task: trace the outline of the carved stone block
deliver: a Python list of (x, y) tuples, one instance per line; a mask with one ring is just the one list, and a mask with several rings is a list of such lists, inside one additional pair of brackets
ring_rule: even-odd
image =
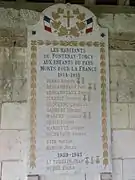
[(2, 179), (0, 180), (25, 180), (27, 175), (26, 174), (26, 164), (25, 166), (24, 162), (20, 161), (6, 161), (2, 163)]
[(114, 159), (113, 161), (112, 159), (113, 173), (112, 174), (113, 180), (122, 180), (122, 171), (123, 173), (122, 168), (122, 160), (120, 159)]
[(128, 104), (124, 103), (111, 103), (111, 116), (112, 124), (112, 128), (128, 128), (129, 126), (128, 110)]
[(28, 129), (29, 125), (29, 119), (27, 117), (28, 110), (27, 105), (27, 103), (16, 103), (10, 102), (12, 103), (4, 103), (2, 104), (1, 121), (1, 128), (4, 129)]
[(124, 159), (123, 164), (123, 179), (126, 180), (126, 179), (131, 180), (135, 180), (135, 159)]
[(118, 102), (118, 94), (117, 90), (110, 90), (110, 102)]
[(123, 66), (111, 66), (110, 69), (110, 90), (113, 91), (117, 91), (118, 94), (117, 95), (118, 102), (125, 102), (129, 103), (131, 102), (135, 102), (135, 83), (134, 85), (135, 80), (135, 76), (134, 71), (135, 73), (135, 68), (134, 66), (124, 67), (126, 66), (121, 67)]
[[(129, 103), (133, 102), (131, 103), (135, 102), (135, 82), (134, 84), (135, 80), (135, 67), (128, 67), (124, 68), (125, 67), (121, 68), (122, 70), (121, 79), (120, 77), (118, 92), (118, 101), (121, 102), (125, 102)], [(125, 73), (125, 77), (124, 75)]]
[(27, 33), (26, 28), (7, 28), (3, 29), (0, 29), (0, 46), (7, 47), (26, 47), (27, 45)]
[(28, 145), (28, 133), (27, 131), (13, 130), (0, 130), (0, 148), (1, 146), (0, 153), (0, 161), (7, 160), (24, 160), (24, 156), (25, 158), (26, 156)]
[(116, 14), (114, 17), (114, 19), (115, 27), (114, 27), (116, 32), (134, 32), (135, 30), (134, 20), (135, 18), (135, 14)]
[(27, 86), (27, 79), (21, 79), (17, 80), (13, 80), (13, 93), (12, 100), (15, 101), (23, 101), (27, 100), (28, 91)]
[(13, 83), (11, 79), (2, 79), (4, 80), (0, 80), (0, 102), (11, 101), (12, 97), (13, 87), (12, 88), (13, 84)]
[(12, 63), (13, 73), (14, 71), (13, 78), (16, 79), (21, 79), (27, 77), (27, 73), (26, 66), (27, 68), (26, 63), (26, 50), (25, 48), (17, 47), (13, 47), (11, 48), (10, 49), (10, 53), (12, 57), (11, 59)]
[(100, 26), (108, 28), (109, 32), (112, 33), (115, 31), (114, 27), (113, 14), (101, 14), (98, 18), (98, 22)]
[(114, 130), (113, 133), (112, 151), (112, 153), (113, 158), (122, 158), (120, 159), (129, 158), (135, 158), (135, 143), (134, 139), (135, 135), (135, 131), (133, 130)]
[(135, 129), (135, 103), (131, 103), (130, 105), (129, 103), (129, 116), (130, 124), (130, 128), (131, 128)]
[(135, 46), (135, 34), (131, 32), (122, 32), (118, 33), (110, 34), (109, 39), (109, 47), (110, 49), (119, 50), (133, 50), (134, 52)]

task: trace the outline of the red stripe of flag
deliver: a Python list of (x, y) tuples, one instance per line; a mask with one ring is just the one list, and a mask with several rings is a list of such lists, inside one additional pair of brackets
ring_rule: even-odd
[(51, 28), (47, 26), (45, 26), (45, 30), (49, 32), (52, 32)]
[(87, 29), (86, 28), (86, 33), (88, 33), (92, 32), (93, 28), (92, 27)]

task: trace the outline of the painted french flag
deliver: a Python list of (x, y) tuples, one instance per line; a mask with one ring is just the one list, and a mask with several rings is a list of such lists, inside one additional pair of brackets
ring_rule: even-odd
[(91, 33), (93, 30), (93, 18), (92, 17), (86, 20), (87, 27), (86, 30), (86, 34), (89, 33)]
[(48, 16), (44, 16), (44, 27), (46, 31), (51, 32), (52, 32), (51, 25), (51, 20)]

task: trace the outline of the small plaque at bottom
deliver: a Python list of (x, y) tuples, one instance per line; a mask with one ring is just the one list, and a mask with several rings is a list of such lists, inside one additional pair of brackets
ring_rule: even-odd
[(112, 180), (112, 173), (101, 173), (100, 176), (100, 180)]
[(39, 175), (28, 175), (28, 180), (39, 180)]

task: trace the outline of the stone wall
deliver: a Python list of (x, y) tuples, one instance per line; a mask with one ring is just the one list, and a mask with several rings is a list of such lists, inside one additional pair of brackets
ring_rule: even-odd
[[(1, 180), (24, 180), (23, 176), (25, 169), (23, 161), (25, 159), (24, 154), (28, 140), (28, 134), (29, 122), (27, 116), (27, 62), (28, 62), (26, 53), (27, 49), (27, 33), (26, 26), (34, 24), (39, 20), (39, 13), (27, 10), (21, 10), (19, 11), (11, 9), (0, 9), (0, 174)], [(135, 27), (135, 15), (131, 14), (102, 14), (97, 18), (100, 25), (109, 29), (109, 38), (110, 84), (111, 110), (112, 134), (112, 146), (113, 168), (113, 180), (135, 180), (135, 82)]]

